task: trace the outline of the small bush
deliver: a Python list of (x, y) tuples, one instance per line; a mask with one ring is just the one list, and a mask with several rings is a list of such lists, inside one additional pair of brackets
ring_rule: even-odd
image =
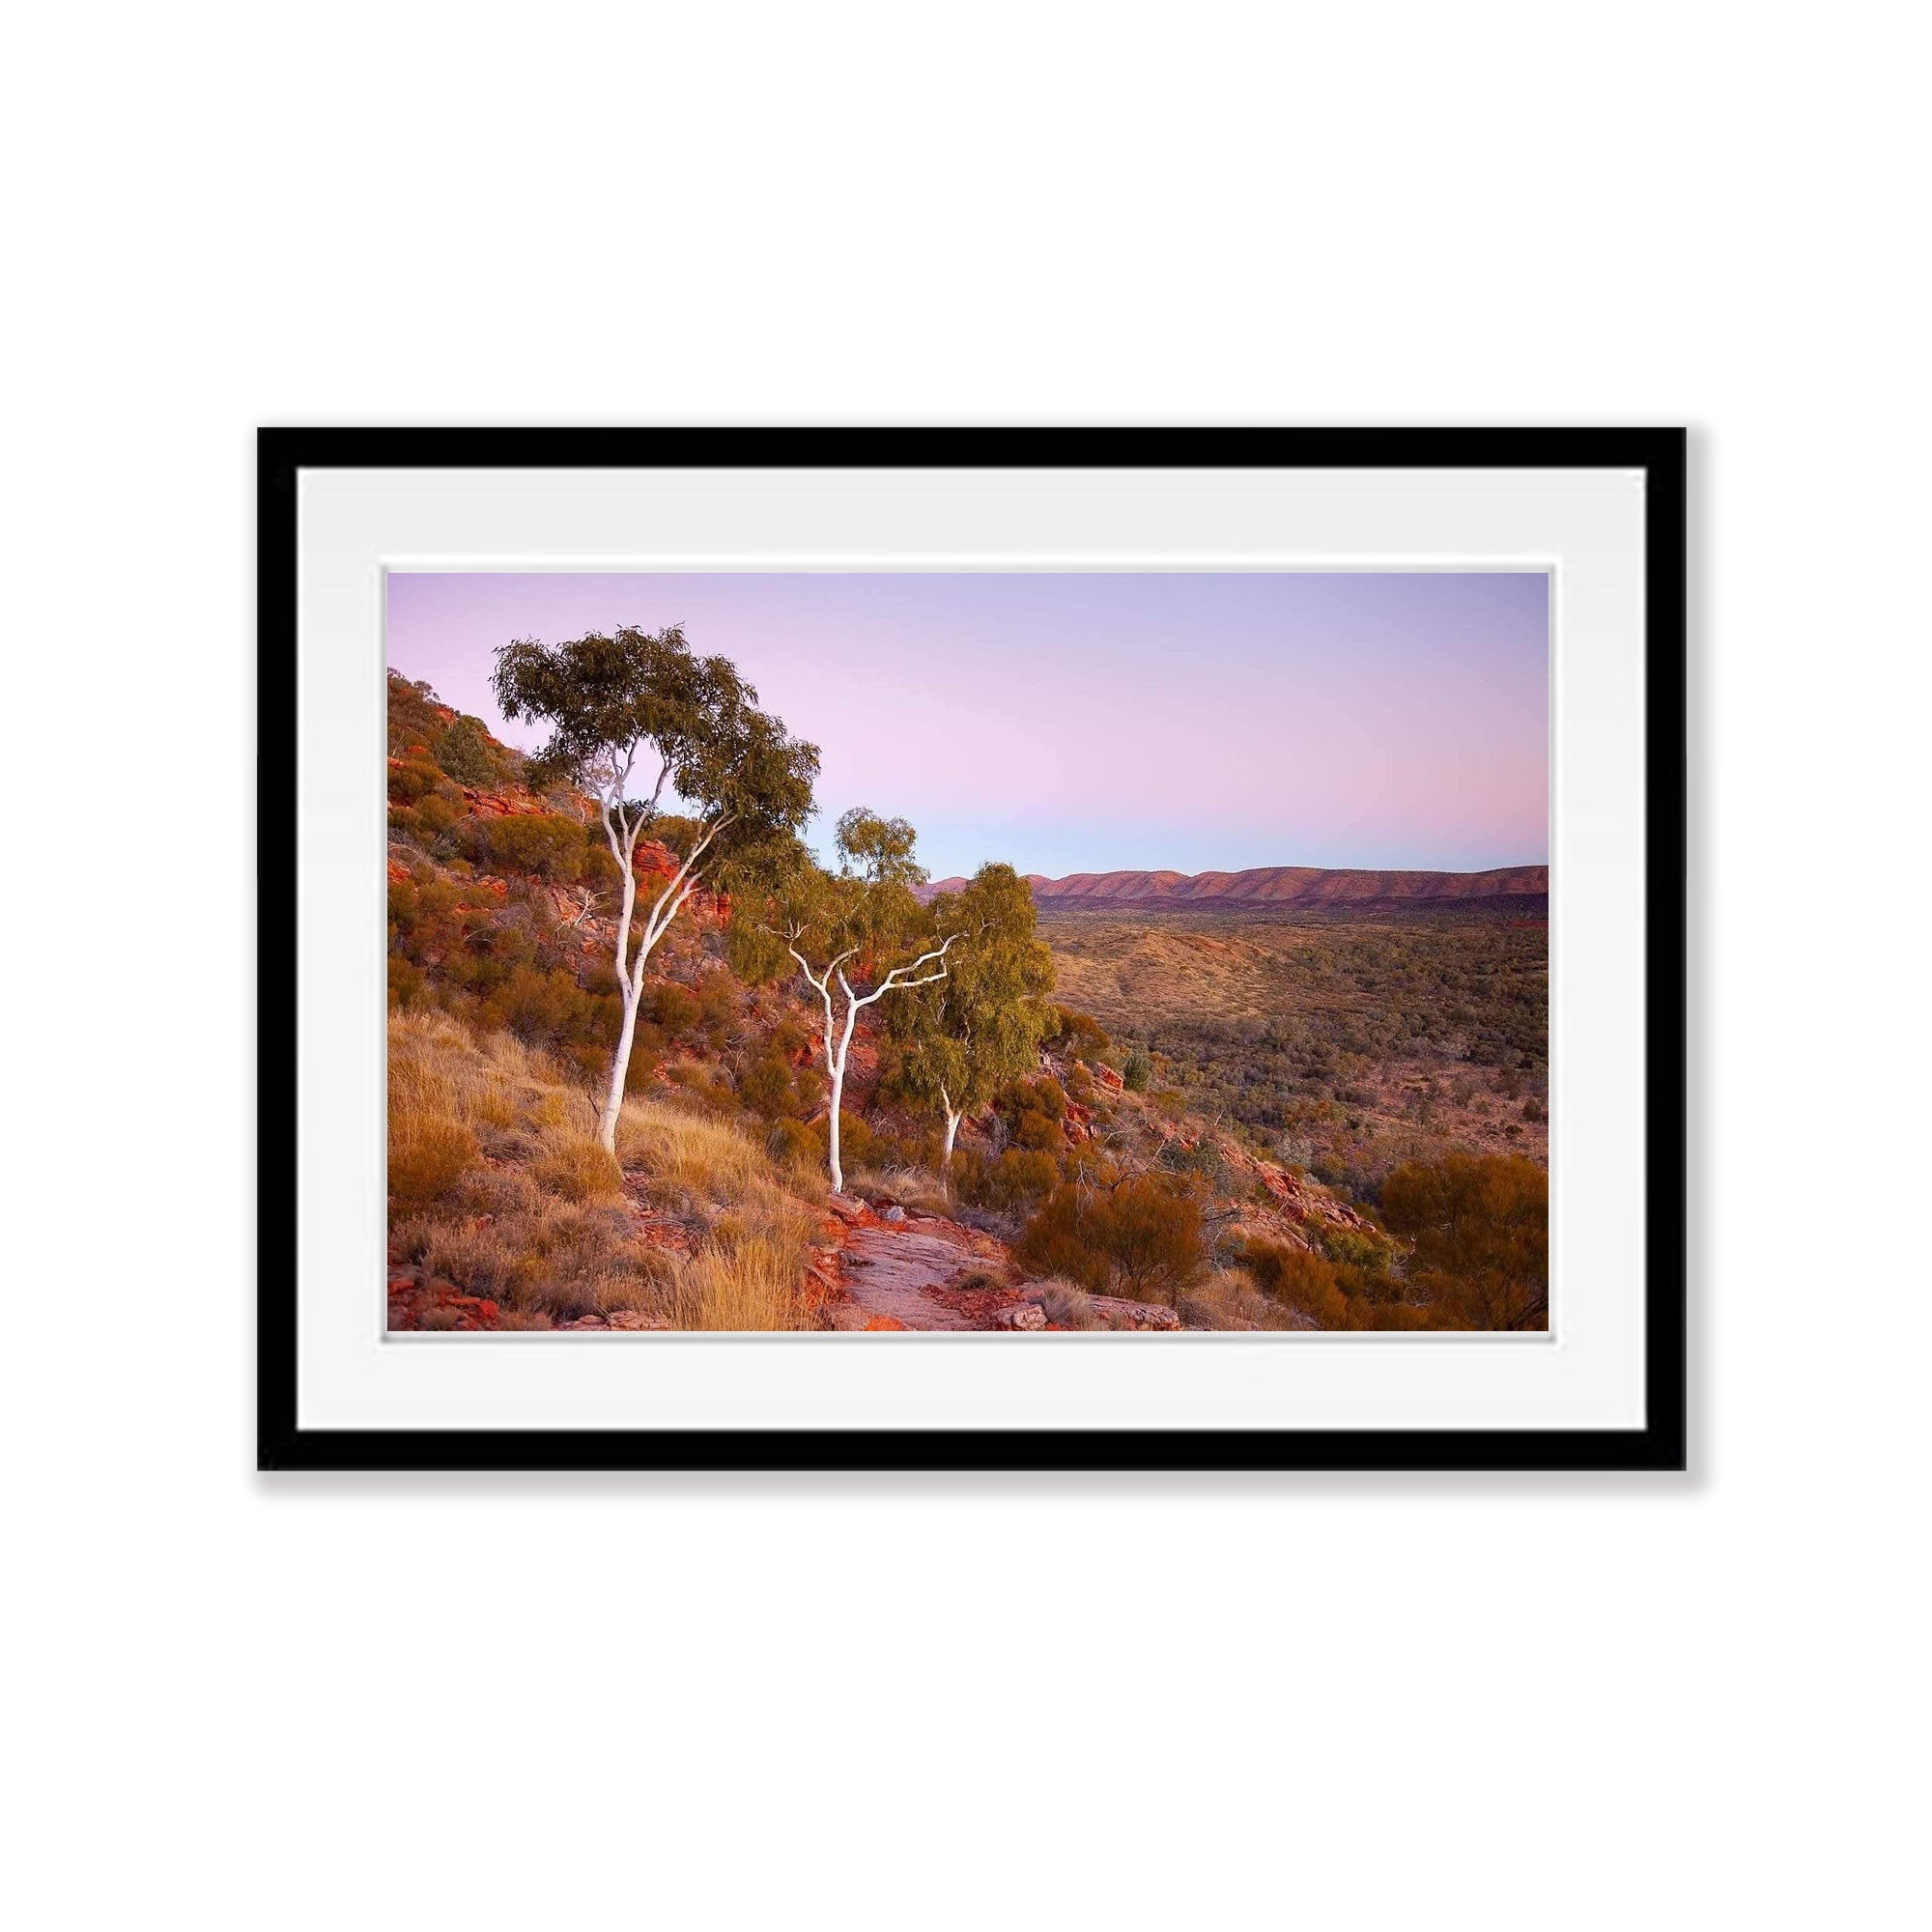
[(1474, 1327), (1496, 1329), (1535, 1328), (1548, 1326), (1548, 1175), (1534, 1163), (1520, 1156), (1485, 1157), (1452, 1154), (1436, 1162), (1406, 1162), (1391, 1174), (1380, 1189), (1381, 1215), (1391, 1231), (1412, 1241), (1411, 1272), (1429, 1297)]
[(1056, 1009), (1058, 1025), (1047, 1044), (1050, 1050), (1064, 1057), (1092, 1061), (1108, 1051), (1112, 1043), (1099, 1022), (1091, 1015), (1062, 1005)]
[(1304, 1316), (1321, 1328), (1350, 1329), (1357, 1326), (1349, 1299), (1338, 1284), (1335, 1265), (1321, 1256), (1278, 1244), (1256, 1241), (1246, 1244), (1239, 1258), (1262, 1291), (1274, 1301)]
[(582, 877), (587, 850), (580, 822), (564, 814), (516, 813), (510, 815), (465, 819), (460, 836), (465, 853), (474, 864), (498, 873), (530, 874), (555, 884), (573, 884)]
[(1041, 1151), (1010, 1148), (994, 1159), (972, 1151), (955, 1149), (952, 1172), (952, 1183), (961, 1201), (999, 1213), (1011, 1213), (1030, 1208), (1053, 1191), (1060, 1179), (1060, 1165), (1051, 1153)]
[(698, 1020), (700, 1010), (699, 1000), (690, 989), (675, 981), (666, 980), (647, 987), (639, 1009), (671, 1040), (690, 1033)]
[(1166, 1299), (1199, 1276), (1207, 1264), (1200, 1208), (1192, 1193), (1162, 1182), (1156, 1177), (1141, 1176), (1122, 1181), (1111, 1193), (1091, 1195), (1074, 1185), (1059, 1188), (1027, 1226), (1014, 1249), (1015, 1258), (1030, 1273), (1063, 1276), (1097, 1293), (1114, 1284), (1138, 1298)]
[(440, 793), (434, 792), (423, 798), (415, 809), (416, 829), (418, 833), (434, 838), (449, 831), (457, 821), (459, 814), (455, 806)]
[(1137, 1043), (1129, 1050), (1122, 1073), (1123, 1083), (1128, 1092), (1145, 1093), (1151, 1085), (1153, 1069), (1151, 1057), (1146, 1046)]
[(412, 758), (388, 767), (387, 795), (392, 804), (412, 806), (435, 790), (443, 778), (437, 766), (425, 759)]

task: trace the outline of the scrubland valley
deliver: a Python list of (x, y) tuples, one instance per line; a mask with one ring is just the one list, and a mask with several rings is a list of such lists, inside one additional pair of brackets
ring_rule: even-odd
[[(498, 654), (504, 710), (554, 724), (546, 756), (527, 760), (407, 679), (389, 678), (389, 1326), (399, 1329), (1504, 1329), (1547, 1326), (1547, 970), (1540, 876), (1452, 899), (1420, 887), (1399, 899), (1297, 887), (1286, 902), (1059, 894), (997, 865), (935, 890), (918, 867), (913, 827), (867, 811), (844, 815), (831, 871), (799, 845), (817, 756), (761, 715), (722, 660), (695, 659), (675, 632)], [(669, 749), (661, 770), (597, 762), (618, 686)], [(695, 816), (660, 810), (666, 770)]]

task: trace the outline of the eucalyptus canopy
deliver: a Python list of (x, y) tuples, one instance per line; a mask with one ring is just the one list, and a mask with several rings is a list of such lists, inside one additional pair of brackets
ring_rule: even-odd
[(928, 911), (936, 925), (961, 934), (948, 960), (948, 976), (894, 1009), (888, 1026), (902, 1049), (900, 1080), (913, 1094), (940, 1106), (946, 1122), (942, 1173), (949, 1164), (960, 1121), (989, 1102), (999, 1088), (1037, 1069), (1040, 1040), (1055, 1029), (1056, 1015), (1046, 997), (1055, 986), (1051, 951), (1037, 935), (1032, 890), (1009, 865), (986, 864), (957, 895), (939, 895)]
[[(695, 656), (679, 625), (653, 634), (632, 626), (547, 646), (532, 638), (499, 646), (492, 684), (506, 718), (548, 723), (552, 736), (530, 762), (530, 783), (566, 781), (593, 792), (623, 890), (613, 950), (624, 1014), (599, 1125), (599, 1140), (613, 1153), (647, 958), (701, 882), (748, 879), (785, 862), (811, 809), (818, 749), (787, 736), (781, 722), (757, 709), (757, 695), (726, 658)], [(673, 867), (632, 944), (638, 895), (636, 854), (640, 837), (655, 826), (677, 837)], [(667, 798), (681, 800), (689, 814), (668, 815)]]

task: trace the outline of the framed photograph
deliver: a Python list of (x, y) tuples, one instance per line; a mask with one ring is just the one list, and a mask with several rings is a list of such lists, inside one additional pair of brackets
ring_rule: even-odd
[(259, 435), (261, 897), (259, 1461), (263, 1468), (1683, 1468), (1686, 1455), (1684, 1183), (1685, 438), (1679, 430), (270, 430)]

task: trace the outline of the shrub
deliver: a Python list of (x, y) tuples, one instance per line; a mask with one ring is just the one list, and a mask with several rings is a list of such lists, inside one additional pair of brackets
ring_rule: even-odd
[(1264, 1293), (1271, 1299), (1310, 1319), (1322, 1328), (1349, 1329), (1357, 1325), (1350, 1301), (1338, 1283), (1335, 1265), (1322, 1257), (1284, 1245), (1253, 1240), (1241, 1249), (1240, 1260)]
[(1104, 1245), (1125, 1285), (1142, 1297), (1165, 1297), (1202, 1273), (1206, 1258), (1200, 1205), (1192, 1192), (1172, 1188), (1151, 1176), (1126, 1180), (1108, 1197), (1103, 1226)]
[(739, 985), (733, 975), (724, 970), (715, 970), (703, 975), (696, 986), (696, 1009), (702, 1024), (714, 1034), (725, 1034), (736, 1028), (741, 1018)]
[(1143, 1093), (1150, 1087), (1153, 1071), (1151, 1056), (1145, 1045), (1137, 1044), (1130, 1049), (1122, 1072), (1123, 1083), (1128, 1092)]
[(411, 758), (388, 768), (387, 794), (391, 803), (411, 807), (434, 791), (441, 781), (441, 774), (436, 766), (424, 759)]
[(645, 991), (640, 1010), (672, 1040), (689, 1033), (696, 1023), (700, 1009), (698, 998), (689, 989), (675, 980), (659, 980)]
[(738, 1069), (737, 1090), (742, 1103), (768, 1122), (799, 1117), (804, 1110), (793, 1067), (780, 1054), (769, 1047), (744, 1063)]
[(432, 792), (421, 800), (414, 812), (418, 830), (434, 838), (449, 831), (457, 821), (459, 814), (455, 806), (440, 792)]
[(435, 744), (435, 757), (441, 770), (459, 783), (480, 788), (494, 783), (500, 775), (482, 732), (474, 719), (459, 716)]
[(1037, 1150), (1009, 1149), (994, 1159), (973, 1151), (955, 1149), (952, 1171), (952, 1183), (960, 1198), (970, 1205), (1005, 1214), (1031, 1208), (1053, 1190), (1060, 1179), (1060, 1166), (1051, 1153)]
[(1056, 1007), (1057, 1029), (1047, 1043), (1050, 1050), (1064, 1057), (1092, 1060), (1106, 1052), (1112, 1043), (1099, 1022), (1090, 1015), (1067, 1007)]
[(1522, 1156), (1489, 1157), (1451, 1154), (1438, 1161), (1403, 1163), (1390, 1175), (1380, 1189), (1381, 1215), (1390, 1230), (1412, 1242), (1411, 1272), (1430, 1298), (1478, 1328), (1514, 1329), (1548, 1326), (1548, 1174)]
[(466, 854), (475, 863), (495, 871), (535, 875), (551, 883), (571, 884), (582, 877), (587, 850), (579, 821), (563, 814), (516, 813), (463, 820), (461, 836)]
[(1125, 1179), (1110, 1193), (1094, 1195), (1074, 1186), (1059, 1187), (1028, 1225), (1014, 1250), (1015, 1258), (1030, 1273), (1063, 1276), (1097, 1293), (1114, 1282), (1139, 1298), (1169, 1298), (1204, 1272), (1206, 1258), (1199, 1204), (1191, 1192), (1176, 1188), (1149, 1175)]
[(483, 1009), (484, 1024), (504, 1027), (528, 1042), (549, 1047), (607, 1035), (614, 1042), (615, 1026), (604, 1004), (583, 993), (570, 974), (558, 968), (546, 972), (521, 963), (487, 996)]

